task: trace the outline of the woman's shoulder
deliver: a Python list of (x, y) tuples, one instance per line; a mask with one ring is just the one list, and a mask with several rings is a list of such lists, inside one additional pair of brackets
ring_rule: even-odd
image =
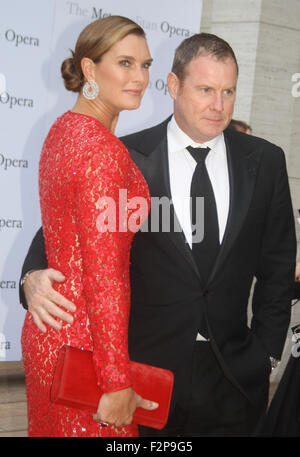
[(93, 133), (105, 137), (111, 135), (108, 129), (95, 118), (91, 116), (83, 114), (70, 111), (67, 111), (59, 117), (57, 119), (53, 125), (54, 128), (61, 128), (68, 131), (69, 134), (75, 137), (80, 137), (85, 136), (88, 132), (91, 136)]
[(109, 145), (110, 149), (119, 148), (127, 150), (126, 149), (123, 143), (114, 135), (99, 121), (95, 118), (91, 116), (70, 111), (68, 111), (58, 117), (51, 128), (52, 134), (59, 137), (65, 143), (76, 145), (77, 144), (81, 146), (82, 150), (86, 144), (87, 150), (99, 151), (104, 148), (105, 149)]

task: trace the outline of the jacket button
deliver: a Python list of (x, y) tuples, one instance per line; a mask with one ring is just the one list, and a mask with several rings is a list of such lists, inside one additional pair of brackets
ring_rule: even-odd
[(205, 298), (208, 296), (209, 292), (208, 290), (204, 290), (203, 295), (204, 299)]

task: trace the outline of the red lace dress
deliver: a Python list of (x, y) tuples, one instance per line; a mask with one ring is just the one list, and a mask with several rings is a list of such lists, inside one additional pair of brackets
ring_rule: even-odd
[[(45, 141), (40, 160), (40, 195), (42, 219), (48, 263), (49, 267), (62, 271), (66, 278), (63, 284), (55, 284), (55, 288), (76, 305), (73, 325), (63, 323), (63, 328), (59, 332), (49, 327), (46, 333), (39, 331), (33, 321), (31, 314), (27, 312), (22, 333), (22, 346), (28, 404), (28, 426), (29, 436), (137, 436), (136, 424), (119, 428), (111, 426), (101, 427), (89, 413), (52, 404), (48, 399), (58, 351), (65, 344), (93, 351), (94, 363), (98, 376), (98, 383), (104, 392), (118, 391), (131, 385), (127, 344), (128, 322), (130, 307), (129, 261), (131, 244), (134, 233), (147, 216), (150, 205), (149, 191), (143, 176), (133, 162), (126, 148), (113, 134), (94, 118), (69, 111), (56, 120)], [(109, 230), (104, 231), (105, 223)]]

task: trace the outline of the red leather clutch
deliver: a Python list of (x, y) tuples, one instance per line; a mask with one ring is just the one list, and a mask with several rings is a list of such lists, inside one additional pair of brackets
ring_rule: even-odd
[[(102, 393), (97, 384), (97, 380), (92, 358), (92, 352), (65, 345), (60, 349), (55, 369), (51, 390), (51, 401), (58, 404), (95, 413)], [(174, 376), (171, 371), (164, 369), (131, 361), (130, 364), (133, 383), (132, 387), (134, 391), (144, 398), (159, 403), (158, 408), (151, 411), (141, 408), (137, 408), (134, 414), (133, 421), (138, 424), (158, 429), (162, 429), (167, 422), (174, 380)]]

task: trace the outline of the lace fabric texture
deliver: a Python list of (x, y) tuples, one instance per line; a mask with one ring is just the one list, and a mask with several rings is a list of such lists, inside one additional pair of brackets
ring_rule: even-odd
[[(133, 425), (120, 428), (112, 427), (102, 428), (88, 413), (52, 404), (49, 400), (51, 384), (58, 351), (62, 345), (68, 344), (79, 348), (93, 350), (95, 367), (99, 385), (104, 392), (116, 391), (131, 386), (127, 339), (130, 299), (129, 263), (131, 242), (135, 232), (147, 217), (150, 206), (150, 196), (145, 180), (122, 143), (96, 119), (69, 111), (56, 120), (45, 141), (40, 159), (39, 182), (42, 221), (49, 267), (61, 271), (66, 279), (62, 284), (55, 283), (53, 287), (76, 305), (73, 325), (64, 323), (61, 332), (48, 327), (46, 334), (40, 332), (34, 323), (31, 314), (27, 312), (22, 333), (22, 346), (28, 403), (28, 436), (137, 436), (137, 427)], [(129, 202), (140, 196), (147, 205), (142, 208)], [(128, 229), (130, 219), (134, 221), (133, 228)], [(103, 230), (103, 223), (109, 223), (107, 231)]]

